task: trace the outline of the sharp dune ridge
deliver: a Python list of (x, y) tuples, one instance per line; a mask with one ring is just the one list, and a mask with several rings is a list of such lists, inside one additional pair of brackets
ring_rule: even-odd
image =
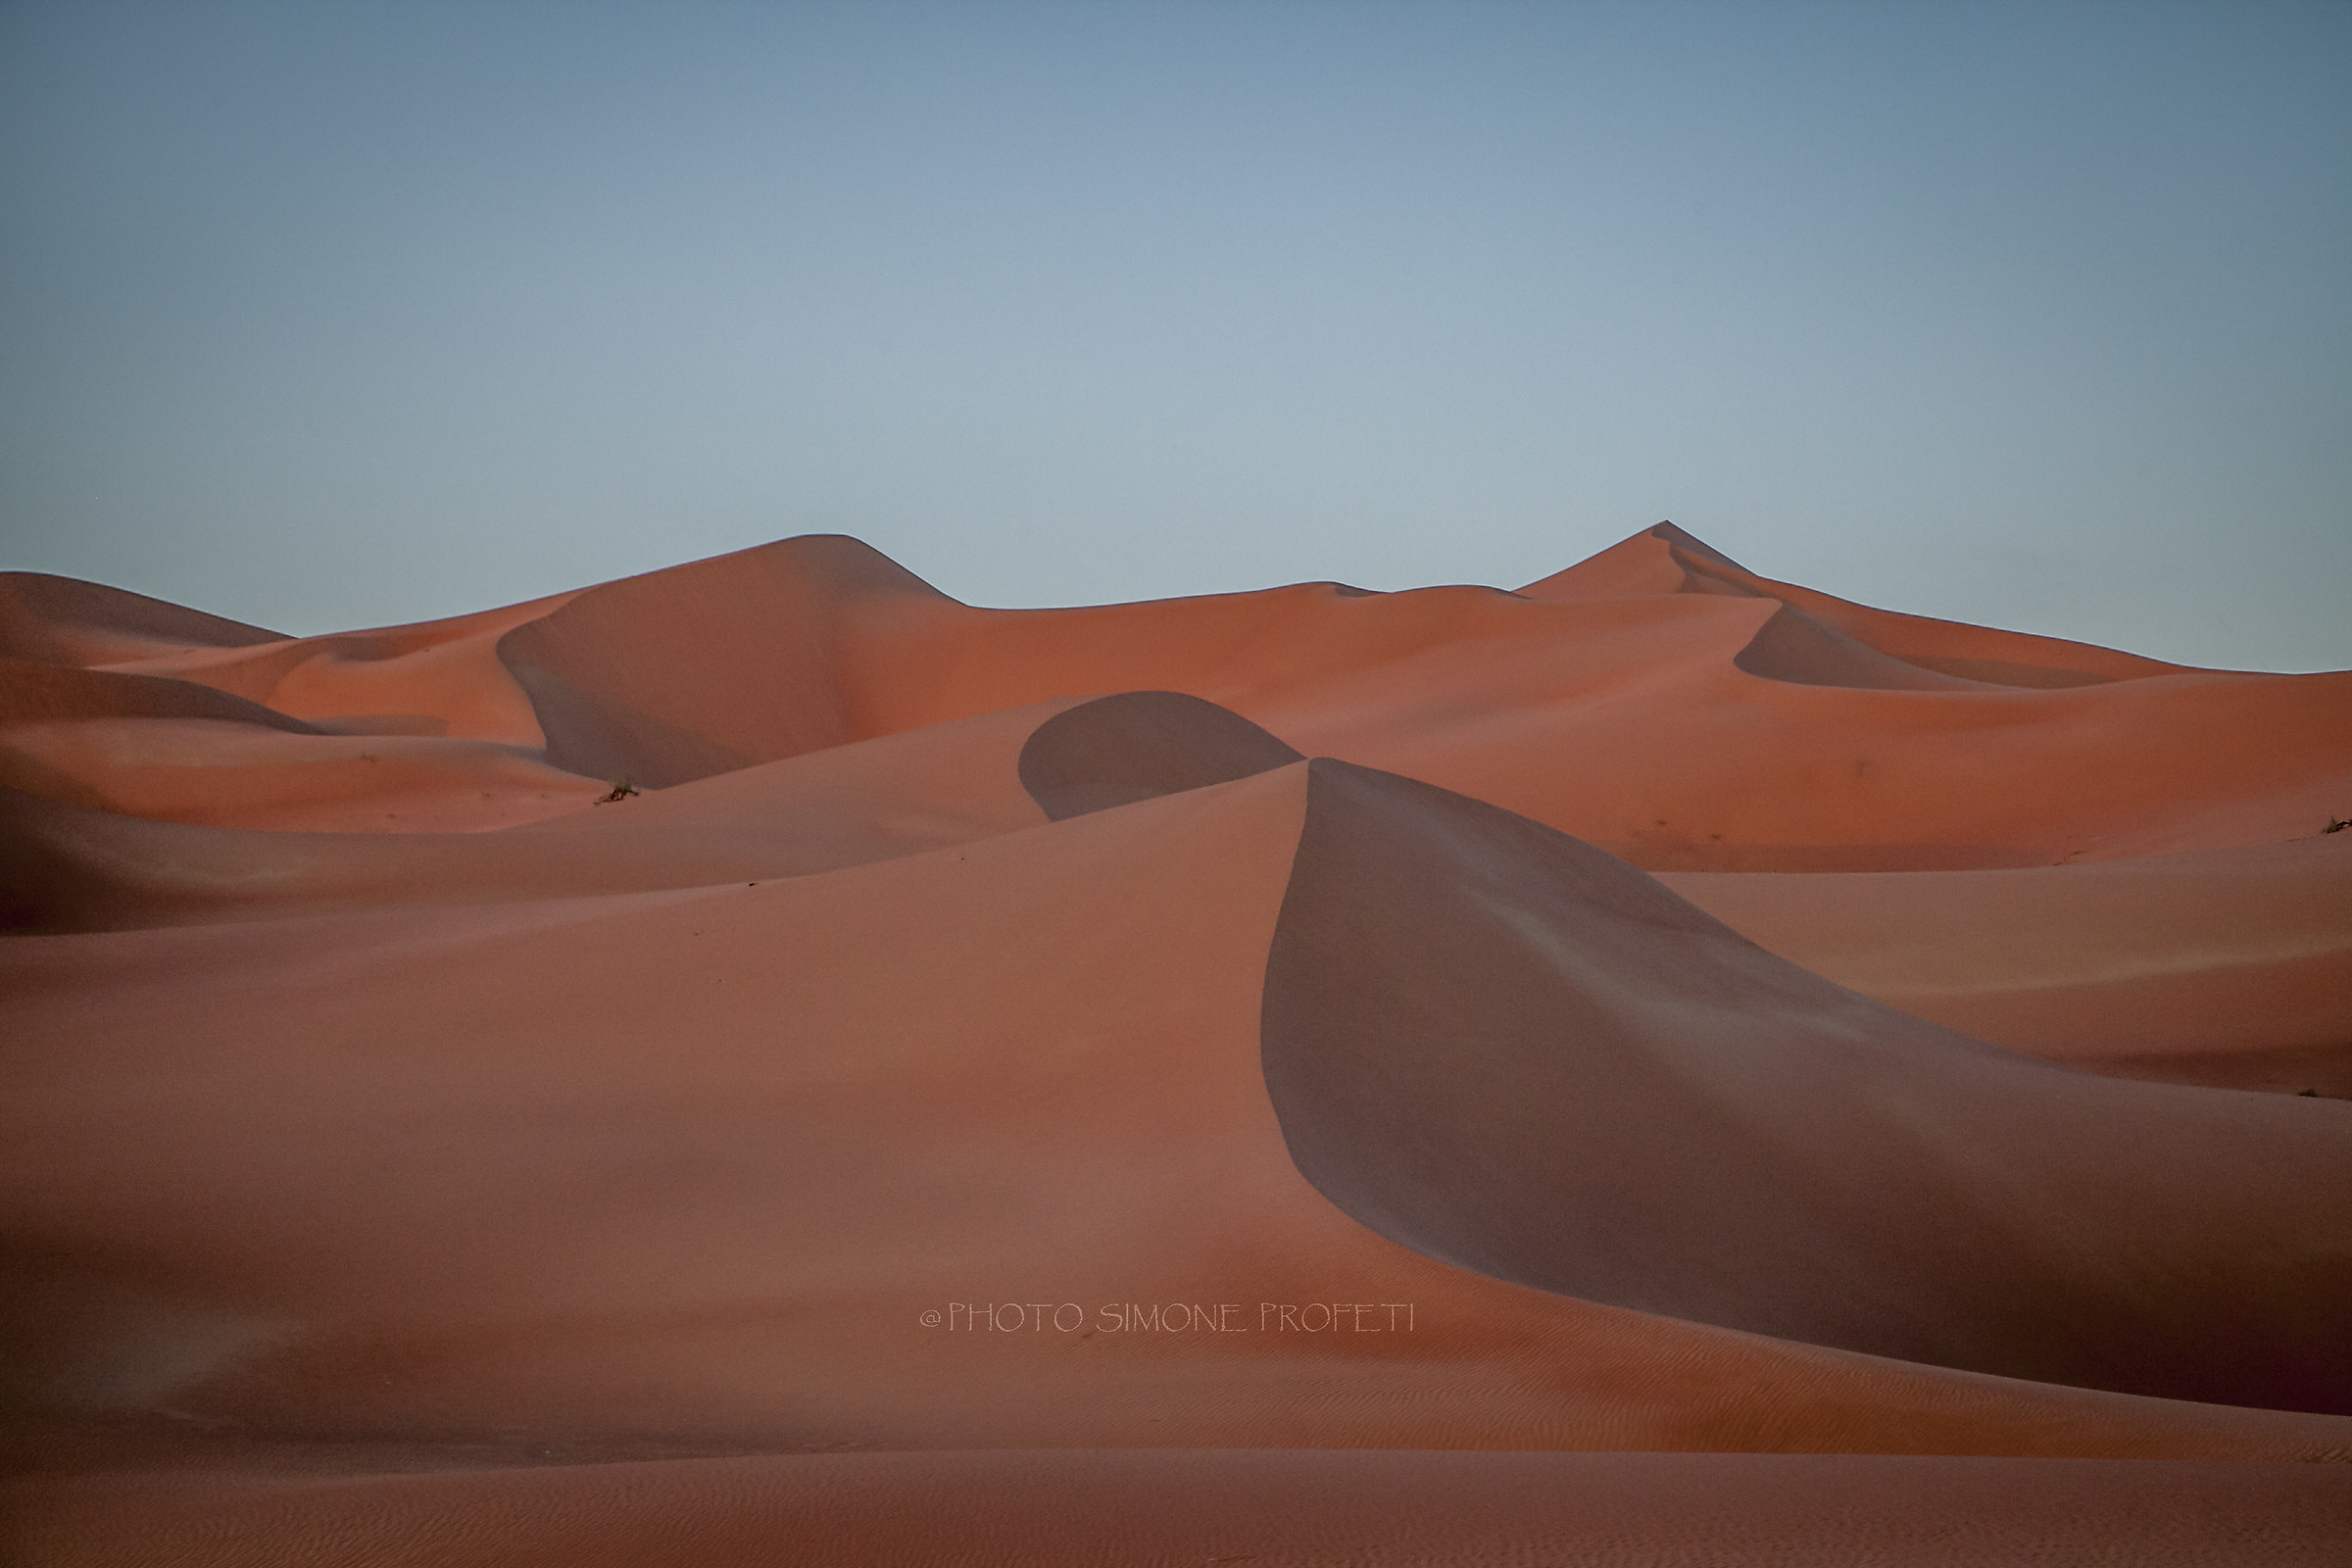
[(0, 1494), (30, 1561), (662, 1560), (1123, 1561), (1326, 1561), (1966, 1560), (2327, 1560), (2352, 1454), (2352, 676), (2225, 672), (1863, 607), (1763, 577), (1665, 523), (1536, 584), (1370, 593), (1334, 584), (1044, 612), (967, 607), (853, 538), (806, 537), (444, 621), (297, 639), (90, 583), (0, 574)]
[(2096, 1078), (1992, 1048), (1852, 994), (1768, 955), (1621, 861), (1494, 808), (1347, 763), (1320, 762), (1267, 973), (1264, 1035), (1268, 1086), (1299, 1168), (1333, 1200), (1394, 1240), (1490, 1274), (1568, 1295), (1903, 1359), (2180, 1398), (2352, 1413), (2352, 1355), (2339, 1327), (2352, 1306), (2352, 1153), (2338, 1106)]

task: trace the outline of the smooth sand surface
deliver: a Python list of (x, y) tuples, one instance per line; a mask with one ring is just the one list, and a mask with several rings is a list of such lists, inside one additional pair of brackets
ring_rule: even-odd
[(267, 918), (404, 906), (496, 903), (760, 880), (830, 870), (1035, 825), (1046, 816), (1019, 785), (1015, 760), (1036, 725), (1067, 704), (1047, 704), (808, 754), (665, 790), (601, 802), (577, 779), (565, 783), (572, 809), (500, 833), (255, 832), (145, 820), (0, 789), (0, 867), (7, 869), (7, 914), (15, 930), (74, 931)]
[(1321, 760), (1310, 765), (1309, 809), (1267, 970), (1263, 1039), (1267, 1083), (1298, 1165), (1341, 1208), (1416, 1250), (1561, 1294), (1916, 1361), (2181, 1398), (2352, 1413), (2352, 1107), (2307, 1099), (2118, 1082), (2000, 1051), (1877, 1004), (1766, 954), (1623, 862), (1527, 819), (1396, 776)]
[(1749, 1568), (1758, 1564), (1968, 1568), (1996, 1564), (2132, 1568), (2150, 1563), (2309, 1568), (2337, 1564), (2352, 1524), (2352, 1494), (2339, 1476), (2312, 1466), (1810, 1456), (1092, 1449), (802, 1456), (340, 1480), (170, 1476), (72, 1483), (38, 1494), (17, 1527), (18, 1561), (42, 1568), (96, 1568), (155, 1562), (157, 1542), (188, 1542), (177, 1561), (229, 1568), (703, 1568), (710, 1563), (982, 1566), (1062, 1561), (1124, 1568), (1263, 1563), (1271, 1568)]
[(53, 1562), (2318, 1561), (2340, 1534), (2352, 1452), (2352, 1109), (2344, 1096), (2351, 874), (2352, 678), (2193, 671), (2080, 645), (1891, 614), (1769, 581), (1664, 528), (1527, 589), (1367, 594), (1330, 584), (1081, 611), (962, 607), (854, 540), (808, 538), (440, 623), (294, 639), (86, 583), (0, 576), (0, 1419), (13, 1556)]
[(2352, 1098), (2352, 836), (2340, 833), (2238, 849), (1993, 872), (1741, 875), (1664, 872), (1658, 880), (1774, 953), (1876, 1000), (2013, 1050), (2114, 1075)]
[(32, 572), (0, 571), (0, 656), (74, 665), (88, 665), (209, 649), (233, 649), (281, 640), (277, 633), (108, 586)]

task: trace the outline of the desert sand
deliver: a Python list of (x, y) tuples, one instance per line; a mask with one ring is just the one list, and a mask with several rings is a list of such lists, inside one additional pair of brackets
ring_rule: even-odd
[(34, 1564), (2337, 1562), (2352, 1524), (2352, 676), (2224, 672), (1866, 608), (1759, 576), (1666, 524), (1531, 586), (1371, 593), (1336, 584), (1064, 611), (969, 608), (853, 539), (808, 537), (441, 622), (298, 639), (94, 584), (0, 574), (0, 1555)]

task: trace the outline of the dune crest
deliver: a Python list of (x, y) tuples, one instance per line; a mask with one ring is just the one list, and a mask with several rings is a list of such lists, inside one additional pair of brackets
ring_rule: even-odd
[(527, 692), (546, 733), (549, 761), (575, 772), (665, 786), (862, 739), (845, 648), (865, 618), (904, 608), (954, 603), (861, 542), (840, 536), (808, 536), (604, 585), (502, 636), (497, 656)]
[(280, 634), (138, 594), (94, 583), (34, 572), (0, 571), (0, 657), (84, 666), (200, 649), (232, 649), (280, 640)]
[(1532, 599), (1556, 600), (1646, 593), (1691, 593), (1761, 597), (1776, 600), (1877, 651), (1931, 671), (1989, 684), (2051, 689), (2180, 672), (2186, 667), (2066, 640), (1998, 630), (1878, 610), (1758, 575), (1669, 522), (1636, 535), (1594, 558), (1517, 590)]
[(1914, 1361), (2187, 1399), (2352, 1413), (2352, 1359), (2336, 1327), (2352, 1310), (2352, 1106), (2090, 1078), (2009, 1054), (1869, 1002), (1767, 955), (1624, 863), (1523, 818), (1397, 777), (1318, 760), (1297, 862), (1268, 962), (1264, 1045), (1268, 1087), (1300, 1168), (1337, 1203), (1384, 1234), (1444, 1259), (1562, 1294)]
[[(2352, 760), (2352, 675), (2270, 676), (2188, 670), (2077, 645), (1888, 614), (1756, 577), (1676, 529), (1652, 529), (1519, 595), (1464, 586), (1372, 595), (1327, 583), (1174, 601), (1050, 611), (994, 611), (959, 605), (855, 540), (796, 539), (550, 599), (418, 626), (175, 652), (109, 667), (211, 685), (336, 734), (391, 737), (450, 786), (430, 810), (391, 778), (380, 806), (332, 739), (250, 745), (250, 786), (205, 783), (229, 756), (223, 734), (161, 729), (38, 737), (16, 787), (163, 819), (339, 832), (492, 827), (576, 808), (568, 786), (524, 778), (478, 743), (509, 749), (570, 778), (655, 788), (1008, 709), (1122, 691), (1166, 690), (1218, 704), (1310, 752), (1427, 780), (1545, 822), (1652, 869), (1806, 872), (2023, 866), (2262, 844), (2310, 834), (2340, 811)], [(272, 773), (315, 757), (335, 786), (305, 783), (253, 811), (221, 806), (224, 788), (262, 797)], [(196, 768), (181, 785), (112, 786), (130, 754), (162, 762), (177, 747)], [(468, 775), (482, 810), (456, 808)]]

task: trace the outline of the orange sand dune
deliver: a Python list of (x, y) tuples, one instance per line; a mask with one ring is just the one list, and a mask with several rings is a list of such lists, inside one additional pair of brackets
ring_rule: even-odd
[(1054, 612), (963, 607), (854, 540), (806, 538), (444, 622), (295, 639), (63, 578), (0, 576), (0, 1541), (36, 1561), (1644, 1561), (2324, 1560), (2352, 1460), (2352, 1111), (2342, 1094), (2351, 864), (2328, 821), (2352, 812), (2352, 678), (2189, 670), (2080, 645), (1877, 612), (1758, 577), (1668, 527), (1531, 587), (1371, 594), (1331, 585)]
[(115, 718), (194, 718), (252, 724), (297, 734), (318, 734), (317, 727), (264, 706), (199, 683), (17, 659), (0, 659), (0, 727), (69, 720)]
[(293, 640), (87, 585), (14, 573), (1, 592), (41, 612), (6, 635), (57, 668), (11, 661), (0, 682), (0, 785), (99, 810), (172, 822), (305, 832), (477, 832), (544, 818), (584, 805), (600, 792), (544, 760), (545, 742), (527, 699), (494, 657), (497, 638), (516, 623), (547, 613), (562, 597), (437, 623)]
[(98, 930), (357, 910), (400, 905), (465, 905), (702, 886), (836, 869), (1036, 825), (1046, 818), (1017, 781), (1015, 759), (1040, 720), (1067, 704), (1046, 704), (808, 754), (591, 808), (580, 785), (566, 788), (567, 812), (499, 833), (252, 832), (148, 821), (0, 789), (0, 858), (11, 902), (0, 906), (0, 918), (19, 931)]
[[(2184, 672), (2184, 667), (2089, 645), (1882, 611), (1759, 576), (1670, 523), (1663, 523), (1573, 567), (1518, 590), (1529, 598), (1559, 601), (1637, 594), (1683, 593), (1769, 599), (1786, 608), (1774, 619), (1809, 626), (1923, 671), (1980, 683), (2048, 689)], [(1932, 685), (1927, 681), (1898, 677), (1905, 684)]]
[(291, 640), (87, 585), (18, 574), (0, 585), (0, 604), (38, 610), (0, 633), (0, 643), (28, 653), (0, 670), (0, 785), (99, 810), (189, 824), (313, 832), (479, 832), (542, 818), (583, 806), (601, 792), (544, 760), (545, 740), (527, 698), (495, 657), (498, 638), (515, 624), (547, 613), (562, 598), (424, 625)]
[[(1550, 603), (1470, 587), (1377, 595), (1326, 585), (1092, 610), (992, 612), (957, 605), (854, 541), (810, 538), (593, 589), (500, 644), (551, 730), (551, 756), (583, 772), (670, 782), (819, 746), (1058, 697), (1130, 689), (1183, 690), (1247, 714), (1303, 750), (1408, 773), (1529, 814), (1655, 867), (1744, 869), (1874, 869), (2019, 864), (2258, 842), (2319, 831), (2352, 779), (2352, 676), (2277, 677), (2181, 670), (2117, 654), (2104, 662), (2148, 677), (2047, 690), (1987, 683), (1901, 662), (1823, 625), (1787, 632), (1793, 611), (1755, 595), (1628, 590)], [(1872, 666), (1824, 685), (1835, 643)]]
[(1266, 972), (1264, 1041), (1267, 1084), (1298, 1165), (1335, 1203), (1394, 1240), (1483, 1272), (1577, 1297), (1918, 1361), (2177, 1397), (2351, 1413), (2352, 1107), (2312, 1100), (2114, 1082), (2002, 1052), (1879, 1005), (1768, 956), (1619, 860), (1494, 808), (1348, 764), (1313, 762), (1306, 823)]
[[(1673, 531), (1637, 538), (1520, 596), (1468, 587), (1375, 595), (1329, 585), (1089, 610), (999, 612), (960, 606), (854, 540), (804, 538), (447, 623), (146, 659), (122, 668), (205, 682), (314, 722), (383, 732), (408, 752), (432, 733), (526, 750), (582, 778), (663, 786), (841, 744), (1051, 700), (1134, 689), (1181, 690), (1243, 712), (1303, 750), (1420, 777), (1557, 826), (1650, 868), (1745, 870), (1933, 869), (2038, 864), (2278, 841), (2318, 832), (2352, 790), (2352, 676), (2267, 676), (2189, 670), (2054, 641), (1888, 615), (1753, 578)], [(571, 798), (482, 754), (444, 746), (445, 799), (429, 813), (415, 800), (372, 810), (346, 749), (323, 737), (255, 751), (251, 778), (211, 787), (226, 739), (194, 732), (134, 747), (122, 737), (38, 736), (18, 786), (135, 814), (230, 825), (354, 831), (494, 827), (560, 808)], [(194, 778), (160, 781), (147, 750), (187, 750)], [(469, 777), (492, 804), (468, 817), (456, 807)], [(231, 817), (208, 797), (268, 800)]]
[(112, 666), (131, 672), (168, 675), (220, 688), (346, 734), (440, 735), (542, 751), (547, 743), (526, 697), (497, 659), (497, 643), (509, 630), (556, 612), (571, 595), (561, 595), (500, 610), (414, 625), (154, 657)]
[(343, 735), (219, 719), (106, 717), (0, 725), (0, 785), (101, 811), (170, 822), (301, 832), (445, 833), (501, 829), (584, 807), (606, 786), (549, 766), (529, 753), (492, 743), (397, 735)]
[(1781, 956), (1886, 1004), (2008, 1048), (2100, 1072), (2232, 1087), (2317, 1092), (2352, 1100), (2352, 833), (2241, 849), (2004, 871), (1753, 876), (1662, 872), (1661, 882)]
[(40, 573), (0, 571), (0, 654), (9, 658), (85, 666), (201, 650), (240, 648), (278, 640), (279, 634), (122, 590)]

